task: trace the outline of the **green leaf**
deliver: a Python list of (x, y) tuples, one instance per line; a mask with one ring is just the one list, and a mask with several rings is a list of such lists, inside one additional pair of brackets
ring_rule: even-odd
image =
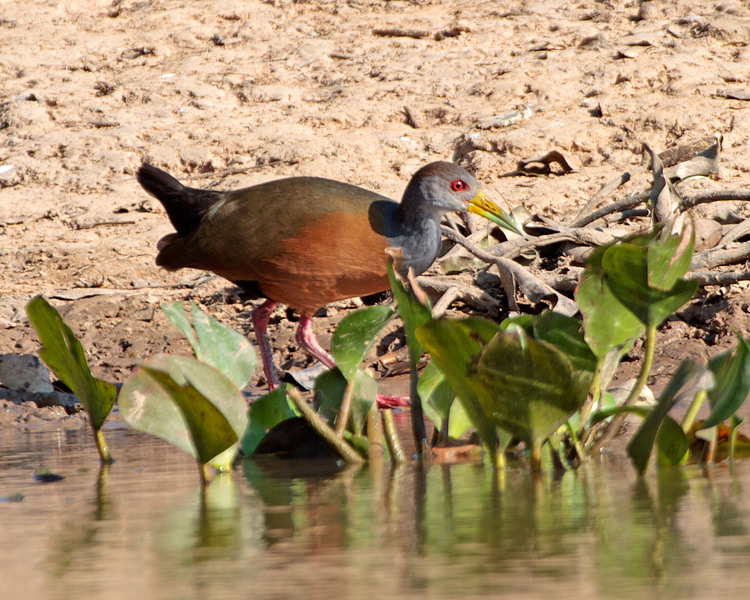
[(543, 441), (565, 422), (584, 403), (591, 380), (591, 373), (573, 370), (570, 360), (558, 349), (547, 342), (531, 339), (523, 339), (523, 334), (517, 335), (500, 331), (487, 345), (481, 354), (477, 364), (470, 367), (467, 381), (476, 394), (485, 415), (489, 417), (502, 429), (531, 444), (537, 444)]
[(629, 352), (633, 345), (635, 340), (631, 340), (620, 346), (612, 347), (601, 360), (600, 389), (606, 390), (611, 382), (623, 357)]
[(550, 310), (546, 310), (532, 318), (534, 338), (551, 343), (565, 354), (571, 362), (574, 370), (594, 372), (597, 365), (597, 358), (585, 340), (581, 322), (574, 318)]
[(667, 291), (673, 289), (680, 279), (687, 273), (692, 259), (694, 244), (694, 229), (691, 221), (687, 220), (678, 235), (673, 235), (671, 229), (672, 222), (667, 223), (657, 230), (653, 240), (647, 244), (648, 252), (648, 282), (651, 287)]
[(414, 370), (424, 351), (421, 342), (415, 332), (422, 325), (432, 320), (432, 314), (429, 302), (425, 305), (420, 303), (412, 290), (407, 291), (404, 286), (395, 276), (390, 262), (388, 268), (389, 280), (397, 303), (399, 315), (403, 319), (405, 335), (410, 357), (411, 366)]
[(509, 317), (503, 320), (500, 324), (500, 328), (504, 331), (513, 332), (517, 328), (523, 329), (528, 335), (533, 336), (534, 334), (534, 315), (524, 314)]
[(363, 435), (353, 434), (347, 431), (344, 435), (345, 438), (349, 443), (361, 456), (366, 457), (369, 451), (370, 443), (369, 439)]
[(283, 383), (276, 389), (253, 401), (249, 410), (249, 423), (241, 439), (241, 450), (246, 457), (252, 455), (260, 442), (269, 430), (278, 424), (288, 419), (298, 416), (293, 403), (287, 396), (287, 384)]
[(496, 427), (490, 416), (484, 413), (476, 393), (468, 383), (467, 377), (470, 365), (477, 359), (484, 347), (501, 330), (493, 323), (479, 318), (471, 317), (458, 321), (440, 320), (428, 321), (416, 330), (416, 336), (430, 354), (458, 398), (487, 450), (494, 456), (498, 443), (498, 435)]
[(113, 384), (93, 377), (86, 360), (83, 347), (69, 327), (65, 324), (57, 311), (40, 295), (26, 304), (26, 313), (43, 346), (38, 355), (64, 384), (69, 387), (82, 404), (88, 415), (94, 430), (98, 431), (111, 410), (117, 396), (117, 389)]
[(681, 464), (685, 458), (689, 448), (689, 442), (685, 433), (680, 425), (675, 420), (668, 416), (666, 416), (660, 427), (656, 438), (657, 454), (657, 460), (660, 465), (665, 465), (672, 466)]
[(656, 404), (644, 420), (641, 426), (628, 444), (627, 451), (640, 475), (645, 473), (659, 429), (667, 414), (677, 401), (677, 396), (681, 389), (689, 385), (704, 373), (704, 369), (685, 359), (680, 365), (660, 396)]
[(442, 373), (434, 362), (430, 362), (420, 375), (418, 385), (418, 391), (426, 415), (440, 432), (444, 428), (444, 421), (448, 420), (448, 436), (455, 439), (461, 437), (472, 424), (461, 403), (455, 400), (455, 394)]
[(733, 461), (737, 458), (739, 425), (740, 426), (745, 419), (735, 414), (730, 418), (730, 434), (729, 441), (728, 460)]
[(165, 303), (161, 305), (162, 310), (172, 324), (187, 338), (197, 359), (214, 367), (234, 382), (238, 389), (244, 388), (252, 377), (257, 367), (257, 357), (252, 344), (246, 337), (231, 328), (224, 325), (202, 311), (195, 303), (191, 302), (193, 325), (191, 325), (180, 301), (169, 304)]
[(203, 361), (217, 369), (230, 379), (241, 390), (249, 383), (257, 367), (257, 356), (252, 344), (246, 337), (233, 329), (222, 324), (207, 314), (201, 311), (197, 305), (191, 302), (193, 322), (198, 341), (203, 357)]
[(650, 285), (649, 279), (650, 271), (654, 267), (649, 262), (650, 248), (628, 243), (621, 243), (608, 248), (602, 259), (602, 265), (606, 275), (606, 284), (620, 301), (646, 326), (659, 326), (666, 318), (691, 299), (697, 288), (697, 281), (678, 280), (671, 289), (666, 290)]
[(195, 457), (201, 464), (212, 463), (223, 469), (229, 465), (236, 451), (236, 442), (243, 433), (247, 424), (247, 410), (245, 400), (230, 379), (214, 368), (193, 358), (167, 355), (156, 355), (141, 363), (134, 373), (122, 387), (118, 401), (122, 417), (133, 427), (164, 439)]
[(750, 392), (750, 346), (744, 338), (740, 337), (733, 353), (729, 351), (720, 354), (709, 361), (708, 366), (715, 378), (715, 386), (707, 392), (712, 410), (701, 428), (709, 428), (719, 424), (732, 416), (744, 402)]
[(238, 440), (238, 436), (222, 413), (190, 383), (185, 380), (177, 382), (167, 372), (141, 365), (140, 368), (154, 379), (170, 396), (180, 410), (190, 433), (194, 448), (196, 457), (201, 464), (206, 464), (213, 458), (228, 448)]
[(359, 366), (363, 361), (374, 344), (385, 326), (393, 319), (395, 313), (390, 307), (379, 305), (360, 309), (348, 315), (341, 320), (334, 333), (331, 342), (331, 352), (338, 367), (346, 379), (350, 381), (354, 378)]
[(602, 361), (612, 349), (626, 344), (644, 333), (645, 328), (635, 315), (618, 299), (606, 284), (601, 260), (609, 246), (605, 246), (597, 249), (592, 253), (580, 278), (575, 297), (584, 319), (584, 337), (596, 357)]
[(198, 342), (197, 337), (189, 320), (185, 312), (183, 305), (181, 301), (176, 301), (172, 303), (161, 303), (161, 309), (167, 318), (173, 325), (189, 342), (197, 359), (205, 362), (201, 347)]
[(678, 235), (672, 235), (670, 223), (647, 234), (632, 237), (625, 241), (608, 246), (601, 258), (601, 265), (605, 275), (606, 283), (621, 302), (636, 315), (645, 326), (657, 326), (693, 296), (698, 282), (682, 280), (690, 264), (694, 243), (693, 226), (688, 221)]
[[(330, 424), (334, 423), (339, 413), (342, 400), (347, 386), (347, 381), (337, 367), (323, 373), (316, 378), (315, 385), (315, 396), (320, 399), (317, 411), (327, 419)], [(348, 429), (355, 434), (361, 434), (369, 411), (376, 400), (377, 392), (377, 384), (371, 375), (365, 371), (357, 370), (355, 376), (349, 416)]]
[(364, 428), (366, 424), (367, 416), (372, 407), (376, 403), (377, 391), (377, 384), (371, 374), (366, 371), (359, 370), (356, 374), (349, 417), (349, 429), (356, 435), (363, 434)]

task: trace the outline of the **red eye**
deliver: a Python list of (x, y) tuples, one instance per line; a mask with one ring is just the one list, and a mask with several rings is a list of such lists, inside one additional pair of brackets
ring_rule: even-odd
[(462, 180), (458, 179), (451, 182), (451, 189), (455, 192), (461, 192), (466, 191), (469, 187), (467, 183)]

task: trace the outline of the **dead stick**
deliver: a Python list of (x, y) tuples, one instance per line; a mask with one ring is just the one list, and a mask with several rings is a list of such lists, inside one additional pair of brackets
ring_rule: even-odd
[[(626, 172), (602, 186), (598, 192), (592, 196), (582, 210), (576, 215), (576, 220), (582, 219), (593, 210), (607, 197), (612, 194), (612, 192), (629, 181), (632, 177), (631, 172)], [(643, 168), (636, 171), (636, 175), (646, 170)]]
[(714, 273), (703, 271), (688, 272), (684, 278), (691, 280), (697, 280), (701, 287), (712, 285), (718, 285), (722, 286), (735, 284), (741, 281), (745, 281), (750, 280), (750, 271), (734, 272)]
[(750, 242), (745, 242), (733, 248), (727, 249), (723, 249), (716, 248), (697, 253), (692, 258), (690, 267), (692, 270), (703, 269), (710, 269), (719, 266), (733, 264), (747, 260), (750, 256)]
[[(499, 270), (508, 270), (521, 289), (532, 301), (537, 302), (550, 295), (557, 297), (557, 311), (569, 315), (575, 314), (578, 309), (575, 302), (564, 296), (534, 276), (523, 267), (509, 259), (492, 255), (469, 241), (461, 235), (446, 227), (441, 227), (441, 232), (448, 238), (460, 244), (480, 259), (490, 264), (495, 264)], [(505, 290), (507, 297), (515, 296), (515, 289)]]
[(570, 226), (574, 228), (582, 227), (600, 218), (616, 212), (628, 209), (632, 209), (650, 198), (650, 191), (632, 195), (607, 206), (601, 208), (577, 220)]

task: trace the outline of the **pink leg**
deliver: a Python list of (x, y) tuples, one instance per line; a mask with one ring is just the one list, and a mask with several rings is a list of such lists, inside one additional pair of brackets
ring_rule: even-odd
[[(335, 362), (332, 356), (324, 349), (320, 345), (313, 331), (311, 318), (302, 314), (296, 334), (296, 340), (300, 347), (316, 358), (324, 365), (330, 369), (335, 367)], [(378, 394), (377, 399), (379, 408), (393, 408), (401, 406), (409, 406), (409, 399), (404, 397)]]
[(312, 328), (312, 320), (306, 315), (301, 315), (299, 325), (296, 334), (296, 340), (300, 347), (317, 359), (324, 365), (330, 369), (335, 367), (335, 362), (333, 358), (319, 343)]
[(280, 381), (276, 367), (273, 360), (273, 356), (267, 332), (267, 326), (270, 315), (278, 302), (268, 300), (253, 311), (251, 317), (256, 336), (256, 340), (259, 346), (265, 376), (270, 392), (280, 386)]

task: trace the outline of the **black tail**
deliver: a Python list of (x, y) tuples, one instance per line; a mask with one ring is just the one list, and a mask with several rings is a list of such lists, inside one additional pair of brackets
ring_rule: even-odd
[(221, 197), (222, 193), (214, 190), (201, 190), (185, 186), (176, 179), (164, 171), (144, 162), (139, 169), (136, 176), (140, 185), (163, 205), (171, 222), (180, 236), (186, 235), (196, 228), (205, 214)]

